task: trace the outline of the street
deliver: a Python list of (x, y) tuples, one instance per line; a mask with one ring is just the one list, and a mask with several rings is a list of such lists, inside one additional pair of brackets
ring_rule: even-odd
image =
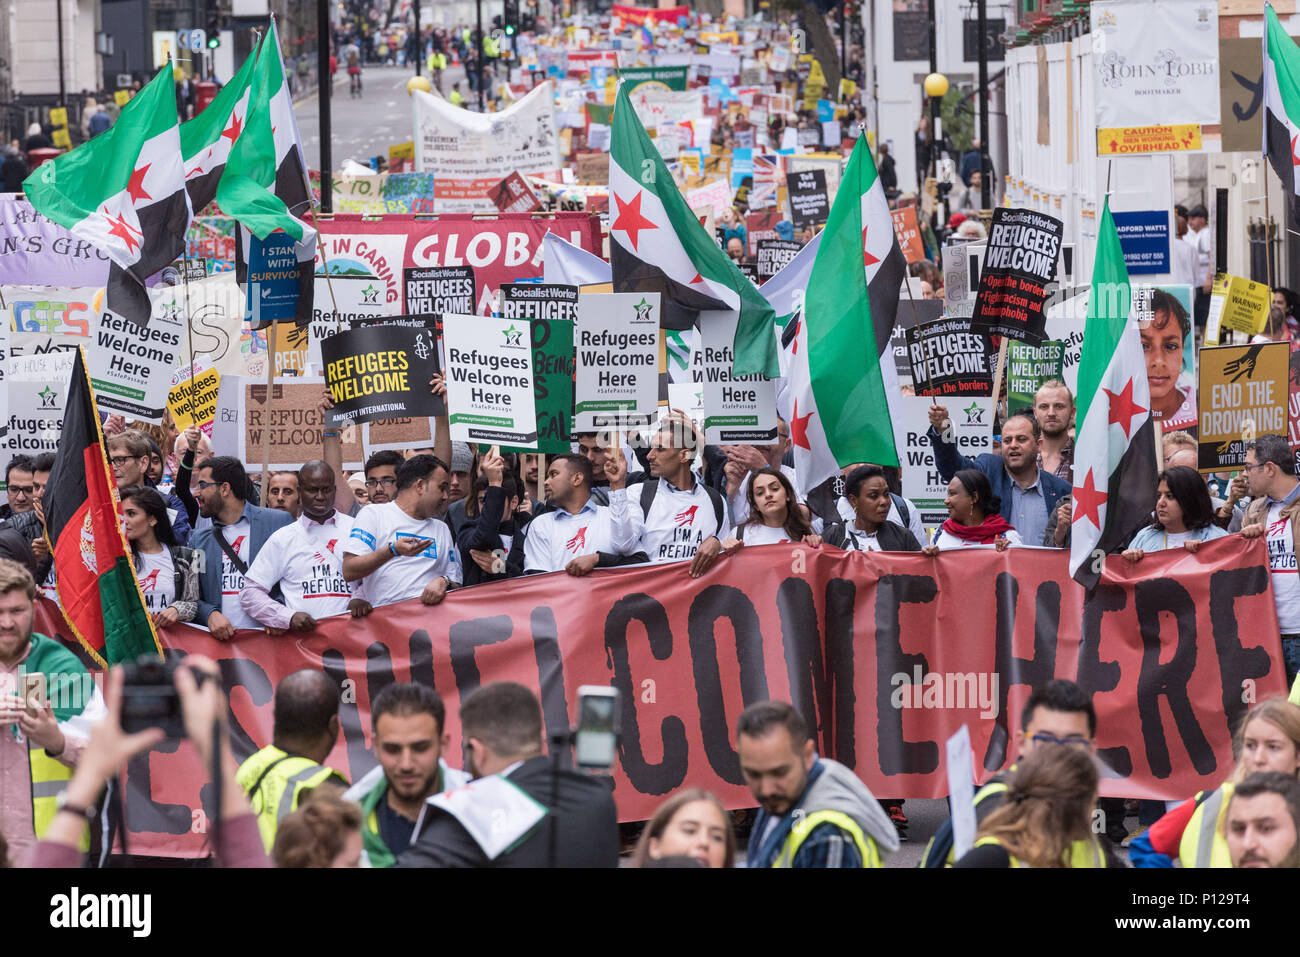
[[(410, 140), (413, 134), (410, 101), (405, 84), (414, 75), (412, 67), (369, 66), (362, 72), (363, 94), (360, 98), (350, 97), (348, 76), (342, 67), (335, 78), (331, 106), (332, 134), (332, 166), (336, 171), (348, 158), (367, 166), (370, 157), (387, 154), (389, 145)], [(314, 93), (294, 103), (307, 164), (313, 169), (320, 169), (320, 149), (319, 96)], [(462, 67), (444, 70), (443, 88), (449, 92), (453, 82), (462, 81), (462, 90), (467, 91)]]

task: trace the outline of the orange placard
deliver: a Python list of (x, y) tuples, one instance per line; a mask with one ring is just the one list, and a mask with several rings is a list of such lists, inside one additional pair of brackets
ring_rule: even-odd
[(1179, 124), (1179, 125), (1126, 128), (1101, 128), (1097, 129), (1098, 145), (1098, 155), (1139, 154), (1198, 150), (1202, 148), (1201, 128), (1200, 124)]

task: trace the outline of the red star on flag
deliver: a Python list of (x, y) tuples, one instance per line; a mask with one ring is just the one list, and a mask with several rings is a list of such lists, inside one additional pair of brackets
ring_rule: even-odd
[(230, 119), (230, 123), (225, 130), (221, 133), (221, 137), (229, 139), (232, 147), (242, 130), (242, 124), (240, 118), (232, 111)]
[(699, 283), (703, 281), (701, 274), (697, 272), (694, 277), (694, 278), (690, 280), (690, 284), (695, 284)]
[(639, 232), (643, 230), (660, 228), (641, 214), (641, 202), (643, 193), (638, 191), (636, 197), (627, 203), (615, 193), (615, 199), (618, 210), (617, 218), (610, 231), (625, 231), (633, 247), (634, 251), (638, 251)]
[(1117, 394), (1102, 388), (1109, 400), (1108, 425), (1119, 423), (1124, 430), (1127, 439), (1131, 439), (1132, 433), (1133, 420), (1147, 413), (1147, 409), (1137, 405), (1133, 400), (1133, 380), (1131, 376), (1121, 391)]
[(120, 215), (116, 220), (104, 212), (105, 217), (111, 225), (109, 234), (121, 238), (126, 244), (129, 251), (134, 253), (140, 241), (133, 235), (134, 230), (125, 221)]
[(862, 241), (864, 260), (864, 265), (868, 266), (879, 263), (881, 261), (869, 252), (867, 245), (867, 240), (868, 226), (864, 226), (862, 233)]
[(793, 444), (811, 451), (811, 447), (807, 437), (807, 423), (815, 413), (810, 413), (804, 416), (799, 416), (797, 403), (796, 399), (790, 425)]
[(134, 170), (131, 175), (127, 187), (127, 191), (133, 206), (138, 205), (141, 199), (148, 200), (153, 198), (146, 192), (143, 185), (144, 178), (152, 164), (148, 163), (141, 167)]
[(189, 179), (201, 174), (205, 172), (201, 166), (195, 166), (195, 168), (188, 173), (187, 173), (185, 178)]
[(795, 319), (795, 325), (794, 329), (791, 352), (793, 355), (797, 355), (798, 344), (799, 340), (798, 339), (801, 323), (801, 319)]
[(1300, 139), (1300, 133), (1292, 137), (1291, 144), (1293, 166), (1300, 166), (1300, 156), (1297, 156), (1296, 151), (1297, 140)]
[(1100, 507), (1107, 502), (1107, 494), (1098, 490), (1095, 485), (1093, 471), (1090, 467), (1082, 486), (1073, 488), (1073, 495), (1075, 503), (1072, 524), (1079, 522), (1082, 518), (1087, 517), (1100, 532), (1101, 527), (1100, 520)]

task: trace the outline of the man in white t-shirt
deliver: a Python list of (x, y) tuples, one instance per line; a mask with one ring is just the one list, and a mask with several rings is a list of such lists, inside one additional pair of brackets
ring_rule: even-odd
[[(309, 631), (317, 627), (318, 619), (350, 612), (355, 619), (371, 612), (369, 603), (355, 594), (356, 586), (344, 579), (342, 572), (343, 547), (354, 525), (351, 517), (334, 509), (336, 492), (334, 473), (328, 463), (317, 460), (306, 463), (294, 476), (293, 486), (303, 512), (297, 520), (274, 533), (248, 570), (240, 600), (244, 611), (275, 633)], [(284, 602), (278, 602), (270, 596), (278, 584)]]
[(365, 598), (375, 607), (418, 597), (426, 605), (440, 604), (448, 590), (462, 584), (462, 567), (448, 525), (435, 517), (450, 485), (446, 464), (433, 455), (421, 454), (404, 461), (396, 469), (396, 493), (393, 501), (364, 507), (356, 517), (344, 548), (343, 578), (349, 582), (364, 580)]
[(1296, 476), (1294, 458), (1288, 439), (1278, 435), (1263, 435), (1246, 445), (1244, 472), (1253, 499), (1246, 512), (1241, 533), (1246, 538), (1265, 536), (1268, 548), (1272, 583), (1288, 685), (1293, 684), (1300, 667), (1300, 574), (1297, 569), (1297, 517), (1300, 513), (1300, 481)]
[(632, 523), (626, 494), (627, 464), (623, 456), (611, 455), (604, 458), (604, 473), (609, 482), (609, 505), (601, 505), (592, 496), (593, 470), (589, 457), (570, 453), (548, 460), (545, 484), (548, 509), (539, 514), (529, 523), (525, 540), (524, 570), (526, 574), (563, 570), (579, 578), (597, 567), (621, 564), (619, 557), (635, 554), (640, 530)]
[(711, 566), (721, 552), (721, 542), (730, 536), (731, 528), (722, 494), (697, 479), (691, 467), (701, 439), (691, 419), (675, 414), (666, 418), (652, 437), (648, 454), (650, 474), (645, 481), (629, 488), (627, 493), (630, 515), (642, 532), (640, 548), (655, 564), (690, 560), (690, 577), (699, 577)]

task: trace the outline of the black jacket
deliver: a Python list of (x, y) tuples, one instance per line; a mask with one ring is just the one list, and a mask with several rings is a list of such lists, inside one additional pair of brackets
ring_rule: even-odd
[(425, 867), (455, 868), (476, 867), (547, 867), (549, 862), (550, 826), (559, 827), (555, 842), (557, 867), (618, 867), (620, 841), (616, 807), (607, 780), (565, 770), (559, 771), (555, 786), (556, 802), (552, 805), (551, 759), (545, 755), (527, 760), (508, 776), (510, 781), (544, 806), (556, 808), (538, 823), (534, 831), (513, 848), (490, 862), (475, 840), (454, 817), (429, 805), (426, 809), (425, 822), (409, 848), (400, 855), (395, 866), (404, 868)]
[[(512, 518), (503, 522), (505, 495), (503, 488), (490, 486), (486, 490), (483, 507), (476, 519), (465, 519), (456, 536), (456, 543), (461, 553), (463, 584), (467, 586), (489, 581), (498, 581), (520, 576), (523, 572), (525, 525)], [(504, 572), (497, 574), (484, 572), (469, 554), (474, 549), (490, 551), (500, 548), (502, 534), (513, 536)]]
[[(886, 521), (878, 528), (877, 537), (882, 551), (906, 551), (915, 552), (920, 551), (922, 547), (910, 530), (893, 522)], [(845, 524), (834, 524), (825, 530), (823, 537), (825, 543), (847, 551), (859, 550), (856, 541), (852, 541)]]

